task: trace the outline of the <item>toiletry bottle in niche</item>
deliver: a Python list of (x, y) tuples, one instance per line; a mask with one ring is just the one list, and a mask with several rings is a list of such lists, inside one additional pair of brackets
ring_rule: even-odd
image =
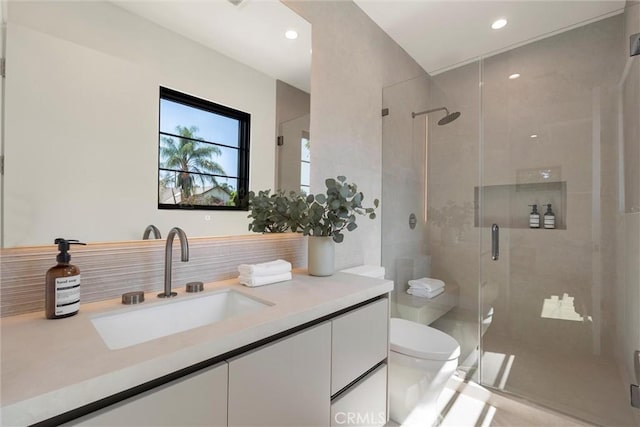
[(57, 265), (49, 269), (46, 274), (45, 305), (45, 313), (47, 318), (52, 319), (62, 318), (72, 316), (78, 313), (80, 302), (80, 271), (76, 266), (69, 263), (71, 258), (68, 252), (70, 245), (75, 244), (86, 245), (76, 240), (70, 240), (58, 238), (53, 242), (58, 245), (59, 254), (56, 256)]
[(532, 228), (540, 228), (540, 216), (537, 210), (537, 204), (532, 204), (534, 205), (528, 205), (532, 207), (532, 211), (529, 216), (529, 227)]
[(547, 229), (555, 229), (555, 215), (552, 210), (552, 206), (551, 204), (547, 204), (547, 210), (544, 215), (543, 220), (544, 218), (544, 228)]

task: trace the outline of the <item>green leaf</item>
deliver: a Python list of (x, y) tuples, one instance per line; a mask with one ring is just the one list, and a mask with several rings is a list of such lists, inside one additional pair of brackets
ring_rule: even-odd
[(313, 203), (314, 201), (314, 196), (311, 194), (309, 194), (306, 198), (307, 203)]
[(326, 196), (323, 194), (317, 194), (315, 198), (317, 202), (317, 203), (321, 204), (325, 204), (327, 200)]
[(345, 199), (348, 197), (349, 197), (349, 188), (345, 186), (344, 186), (340, 189), (339, 193), (342, 198)]
[(358, 227), (356, 223), (354, 222), (350, 222), (347, 226), (347, 230), (351, 232), (352, 231), (353, 231)]
[(346, 177), (344, 176), (339, 176), (338, 175), (337, 180), (343, 183), (346, 181)]
[(337, 243), (341, 243), (344, 239), (344, 235), (340, 233), (337, 233), (333, 235), (333, 241)]
[(374, 199), (373, 203), (376, 209), (379, 205), (379, 201), (378, 199)]
[(373, 220), (374, 219), (376, 218), (376, 214), (375, 213), (371, 213), (370, 215), (369, 213), (369, 218)]
[(326, 187), (329, 189), (335, 188), (337, 184), (335, 179), (331, 178), (327, 179), (326, 178), (325, 183)]

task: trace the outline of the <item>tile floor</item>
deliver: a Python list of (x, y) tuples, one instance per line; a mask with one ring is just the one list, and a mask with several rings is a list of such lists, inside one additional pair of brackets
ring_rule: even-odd
[[(514, 397), (493, 392), (472, 382), (463, 382), (460, 378), (454, 377), (441, 397), (443, 408), (441, 413), (439, 427), (487, 427), (491, 426), (502, 427), (522, 427), (555, 426), (559, 427), (578, 426), (593, 426), (588, 423), (563, 415)], [(458, 385), (454, 391), (454, 385)]]
[[(570, 427), (595, 426), (593, 425), (546, 409), (517, 398), (490, 391), (473, 382), (467, 382), (455, 375), (449, 382), (438, 402), (441, 412), (439, 419), (435, 425), (439, 427), (539, 427)], [(404, 423), (403, 427), (428, 427), (419, 421), (410, 425)], [(391, 421), (384, 427), (399, 427), (397, 423)]]
[(554, 351), (553, 346), (537, 347), (506, 339), (490, 331), (484, 336), (483, 383), (519, 396), (524, 396), (541, 405), (581, 418), (597, 425), (618, 427), (627, 426), (640, 426), (640, 412), (630, 407), (628, 385), (623, 383), (617, 367), (613, 361), (579, 352), (564, 353)]

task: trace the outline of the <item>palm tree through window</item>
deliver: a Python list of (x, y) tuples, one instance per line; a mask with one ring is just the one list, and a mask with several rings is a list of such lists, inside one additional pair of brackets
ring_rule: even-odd
[(245, 209), (243, 201), (248, 189), (249, 137), (250, 114), (165, 88), (160, 87), (159, 165), (158, 208), (165, 209)]

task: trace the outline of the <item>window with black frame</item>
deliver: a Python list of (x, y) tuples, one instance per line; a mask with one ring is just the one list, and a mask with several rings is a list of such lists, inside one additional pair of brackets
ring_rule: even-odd
[(249, 169), (249, 144), (250, 114), (169, 89), (160, 86), (158, 205), (159, 209), (200, 209), (213, 210), (220, 209), (233, 210), (246, 209), (244, 198), (248, 191)]

